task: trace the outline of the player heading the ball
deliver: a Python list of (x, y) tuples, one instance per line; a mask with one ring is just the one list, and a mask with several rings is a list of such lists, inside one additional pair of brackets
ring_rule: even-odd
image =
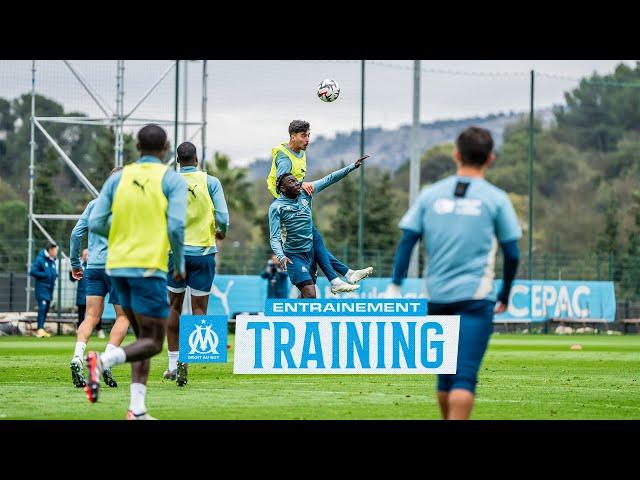
[[(280, 193), (276, 191), (276, 180), (286, 173), (292, 173), (298, 181), (302, 182), (302, 187), (309, 196), (313, 196), (313, 183), (303, 182), (307, 169), (307, 163), (306, 150), (310, 142), (311, 135), (309, 122), (302, 120), (293, 120), (289, 125), (288, 130), (290, 138), (288, 143), (283, 143), (274, 147), (272, 151), (272, 163), (270, 172), (267, 179), (267, 188), (274, 197), (278, 198)], [(359, 288), (358, 282), (372, 274), (373, 270), (372, 266), (361, 269), (353, 270), (336, 258), (325, 246), (321, 234), (313, 224), (312, 228), (314, 260), (312, 264), (312, 276), (315, 276), (317, 265), (324, 272), (331, 285), (331, 290), (333, 294), (352, 291)], [(342, 275), (347, 282), (341, 280), (337, 275)]]
[[(269, 210), (270, 244), (279, 261), (282, 268), (289, 271), (290, 282), (300, 290), (302, 298), (316, 298), (316, 278), (312, 273), (312, 266), (314, 262), (313, 243), (312, 197), (303, 189), (301, 184), (292, 173), (284, 173), (277, 179), (276, 187), (280, 195), (271, 205)], [(360, 167), (368, 155), (359, 159), (354, 163), (330, 174), (319, 180), (312, 182), (314, 193), (318, 193), (347, 176), (350, 172)], [(287, 232), (284, 241), (281, 235), (283, 231)]]

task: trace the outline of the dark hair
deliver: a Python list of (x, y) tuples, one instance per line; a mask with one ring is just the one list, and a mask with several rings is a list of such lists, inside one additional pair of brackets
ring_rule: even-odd
[(290, 176), (294, 176), (291, 172), (287, 172), (287, 173), (282, 174), (277, 178), (276, 183), (276, 191), (279, 192), (280, 192), (280, 185), (283, 180), (287, 177)]
[(302, 120), (293, 120), (290, 124), (288, 130), (290, 135), (297, 133), (305, 132), (309, 130), (310, 126), (309, 122)]
[(178, 146), (177, 151), (177, 161), (180, 163), (189, 163), (193, 162), (196, 158), (197, 151), (195, 146), (190, 142), (184, 142)]
[(462, 131), (457, 138), (456, 143), (457, 148), (461, 155), (462, 164), (465, 165), (480, 167), (487, 163), (489, 156), (493, 150), (494, 144), (491, 134), (488, 130), (475, 126), (471, 126)]
[(46, 245), (45, 249), (48, 251), (49, 250), (52, 248), (57, 247), (57, 244), (52, 242), (48, 242)]
[(165, 149), (167, 141), (167, 135), (164, 129), (157, 125), (153, 124), (145, 125), (138, 133), (137, 136), (141, 151), (152, 152), (160, 152)]

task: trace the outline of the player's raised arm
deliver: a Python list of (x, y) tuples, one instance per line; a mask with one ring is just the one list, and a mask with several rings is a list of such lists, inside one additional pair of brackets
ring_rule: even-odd
[(311, 183), (313, 187), (313, 191), (317, 193), (339, 181), (345, 177), (351, 172), (361, 166), (364, 159), (368, 158), (368, 155), (357, 160), (352, 164), (333, 172), (326, 176), (318, 180)]

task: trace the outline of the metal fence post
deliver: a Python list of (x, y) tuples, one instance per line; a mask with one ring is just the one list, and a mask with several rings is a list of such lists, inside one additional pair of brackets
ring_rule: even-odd
[(62, 277), (61, 272), (62, 260), (60, 256), (58, 259), (58, 287), (57, 310), (57, 317), (58, 321), (57, 328), (57, 334), (60, 335), (61, 333), (61, 322), (60, 324), (61, 316), (61, 304), (62, 282)]
[[(410, 159), (409, 192), (409, 208), (413, 205), (418, 196), (420, 187), (420, 154), (419, 149), (420, 119), (420, 60), (414, 60), (413, 77), (413, 118), (411, 142)], [(419, 248), (415, 248), (411, 253), (409, 267), (407, 276), (411, 278), (418, 278)]]
[(12, 312), (13, 310), (13, 298), (14, 278), (14, 273), (10, 271), (9, 280), (9, 311)]
[(609, 252), (608, 259), (608, 276), (610, 281), (613, 281), (614, 274), (613, 263), (614, 259), (613, 252)]
[[(175, 67), (176, 71), (175, 80), (175, 97), (174, 120), (174, 142), (172, 146), (172, 150), (171, 157), (175, 159), (175, 153), (178, 146), (178, 135), (179, 113), (179, 88), (180, 84), (179, 79), (179, 64), (180, 60), (176, 60), (176, 64)], [(174, 170), (177, 170), (177, 161), (174, 164)]]
[[(363, 163), (360, 168), (359, 208), (358, 235), (358, 263), (363, 266), (364, 262), (364, 235), (365, 221), (364, 212), (365, 190), (365, 178), (364, 174), (365, 170), (365, 166)], [(365, 142), (364, 114), (365, 102), (365, 60), (361, 60), (361, 128), (360, 137), (360, 155), (364, 156)]]
[(528, 245), (528, 259), (529, 281), (533, 279), (533, 220), (533, 165), (535, 154), (535, 134), (534, 111), (534, 84), (535, 74), (533, 69), (530, 73), (530, 104), (529, 127), (529, 141), (528, 164), (528, 220), (529, 224)]

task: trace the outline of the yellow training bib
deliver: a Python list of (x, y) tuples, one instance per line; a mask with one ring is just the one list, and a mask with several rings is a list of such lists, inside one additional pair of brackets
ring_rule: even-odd
[(160, 163), (134, 163), (123, 168), (121, 178), (112, 201), (112, 218), (108, 241), (106, 269), (133, 268), (156, 269), (168, 272), (168, 253), (170, 247), (167, 228), (167, 212), (168, 202), (162, 190), (162, 180), (168, 167)]
[(285, 147), (288, 144), (282, 144), (272, 148), (272, 164), (270, 172), (267, 179), (267, 184), (269, 192), (276, 198), (280, 196), (276, 190), (277, 171), (276, 164), (276, 158), (279, 152), (286, 154), (291, 161), (292, 165), (292, 169), (291, 173), (295, 176), (298, 181), (302, 181), (304, 179), (306, 172), (306, 152), (303, 151), (301, 159), (297, 157)]
[(215, 234), (216, 230), (215, 217), (215, 207), (211, 199), (208, 189), (207, 172), (197, 171), (195, 172), (181, 173), (187, 184), (188, 194), (188, 204), (185, 228), (185, 245), (208, 247), (215, 246)]

